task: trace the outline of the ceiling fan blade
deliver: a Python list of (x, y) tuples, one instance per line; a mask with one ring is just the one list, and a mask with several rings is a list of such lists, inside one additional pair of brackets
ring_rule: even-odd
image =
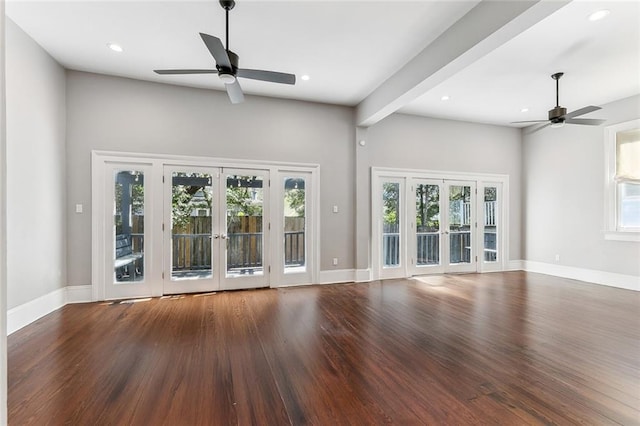
[(238, 69), (237, 76), (251, 79), (277, 83), (294, 85), (296, 80), (296, 75), (277, 72), (260, 70), (246, 69)]
[(527, 121), (517, 121), (511, 122), (511, 124), (528, 123), (544, 123), (550, 120), (529, 120)]
[(244, 97), (243, 92), (240, 85), (237, 80), (233, 83), (225, 85), (227, 93), (231, 102), (234, 104), (242, 103), (244, 101)]
[(595, 111), (602, 109), (600, 108), (602, 107), (594, 106), (587, 106), (569, 113), (564, 116), (565, 119), (569, 119)]
[(218, 70), (204, 69), (167, 69), (163, 70), (154, 70), (154, 72), (161, 75), (180, 74), (218, 74)]
[(526, 135), (527, 134), (531, 134), (543, 129), (544, 128), (551, 125), (551, 121), (547, 123), (542, 125), (540, 125), (528, 131), (525, 130)]
[(218, 67), (232, 69), (232, 65), (227, 52), (222, 43), (221, 40), (216, 37), (207, 34), (201, 33), (200, 34), (201, 37), (211, 54), (214, 58)]
[(573, 124), (588, 125), (595, 126), (603, 124), (606, 120), (602, 119), (584, 119), (568, 118), (570, 119), (565, 119), (565, 123)]

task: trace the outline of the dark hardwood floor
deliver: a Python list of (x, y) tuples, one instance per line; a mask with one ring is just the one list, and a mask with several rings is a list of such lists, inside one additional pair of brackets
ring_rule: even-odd
[(35, 424), (110, 425), (263, 425), (474, 424), (514, 425), (523, 424), (640, 424), (640, 293), (523, 272), (426, 277), (420, 280), (391, 280), (380, 282), (232, 292), (160, 299), (130, 304), (70, 304), (9, 336), (8, 360), (9, 420), (11, 425)]

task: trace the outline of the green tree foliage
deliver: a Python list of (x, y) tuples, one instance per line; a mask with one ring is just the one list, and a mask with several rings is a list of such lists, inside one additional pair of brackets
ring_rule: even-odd
[(200, 179), (194, 179), (194, 182), (201, 181), (206, 178), (206, 183), (191, 185), (172, 185), (172, 220), (173, 226), (178, 228), (186, 226), (190, 221), (191, 214), (196, 209), (207, 209), (210, 211), (212, 204), (212, 197), (211, 190), (210, 175), (198, 173), (175, 173), (173, 177), (202, 178)]
[(440, 222), (440, 213), (439, 200), (440, 194), (438, 185), (418, 184), (416, 187), (416, 216), (417, 228), (419, 232), (434, 232), (439, 230)]
[(383, 220), (384, 232), (396, 232), (399, 224), (399, 219), (398, 215), (399, 211), (399, 184), (390, 182), (383, 182)]
[(305, 217), (305, 189), (298, 189), (294, 188), (285, 190), (285, 202), (288, 207), (295, 213), (295, 217)]

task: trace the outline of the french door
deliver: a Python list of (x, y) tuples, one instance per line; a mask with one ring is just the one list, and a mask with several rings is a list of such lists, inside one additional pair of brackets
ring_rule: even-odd
[(476, 183), (472, 181), (452, 181), (444, 180), (444, 219), (443, 223), (444, 231), (443, 247), (444, 251), (444, 267), (446, 273), (463, 272), (473, 272), (477, 270), (476, 249), (477, 230), (475, 217), (476, 213)]
[(151, 297), (172, 294), (317, 283), (319, 272), (319, 185), (319, 169), (317, 165), (279, 164), (261, 164), (222, 159), (175, 156), (141, 156), (137, 154), (93, 151), (92, 159), (92, 299), (97, 300)]
[(268, 192), (269, 172), (264, 170), (165, 166), (164, 171), (165, 193), (163, 294), (169, 294), (263, 287), (269, 285), (266, 260), (268, 256), (268, 228), (264, 226), (268, 211)]
[(478, 179), (454, 179), (423, 177), (415, 173), (404, 175), (396, 172), (386, 176), (373, 174), (373, 256), (378, 278), (393, 278), (436, 273), (457, 273), (502, 270), (505, 245), (503, 207), (503, 182)]
[(411, 215), (409, 227), (411, 236), (408, 244), (410, 253), (409, 264), (410, 275), (437, 273), (471, 272), (476, 270), (475, 259), (475, 241), (476, 237), (475, 226), (475, 182), (442, 180), (412, 179), (410, 187), (413, 197), (411, 197), (412, 204), (407, 207)]

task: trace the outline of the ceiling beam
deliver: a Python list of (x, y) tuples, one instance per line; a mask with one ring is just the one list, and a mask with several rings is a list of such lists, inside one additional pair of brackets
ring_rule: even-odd
[(408, 104), (458, 72), (568, 4), (572, 0), (530, 0), (514, 1), (482, 1), (449, 28), (411, 60), (380, 85), (356, 107), (356, 122), (358, 126), (369, 127)]

